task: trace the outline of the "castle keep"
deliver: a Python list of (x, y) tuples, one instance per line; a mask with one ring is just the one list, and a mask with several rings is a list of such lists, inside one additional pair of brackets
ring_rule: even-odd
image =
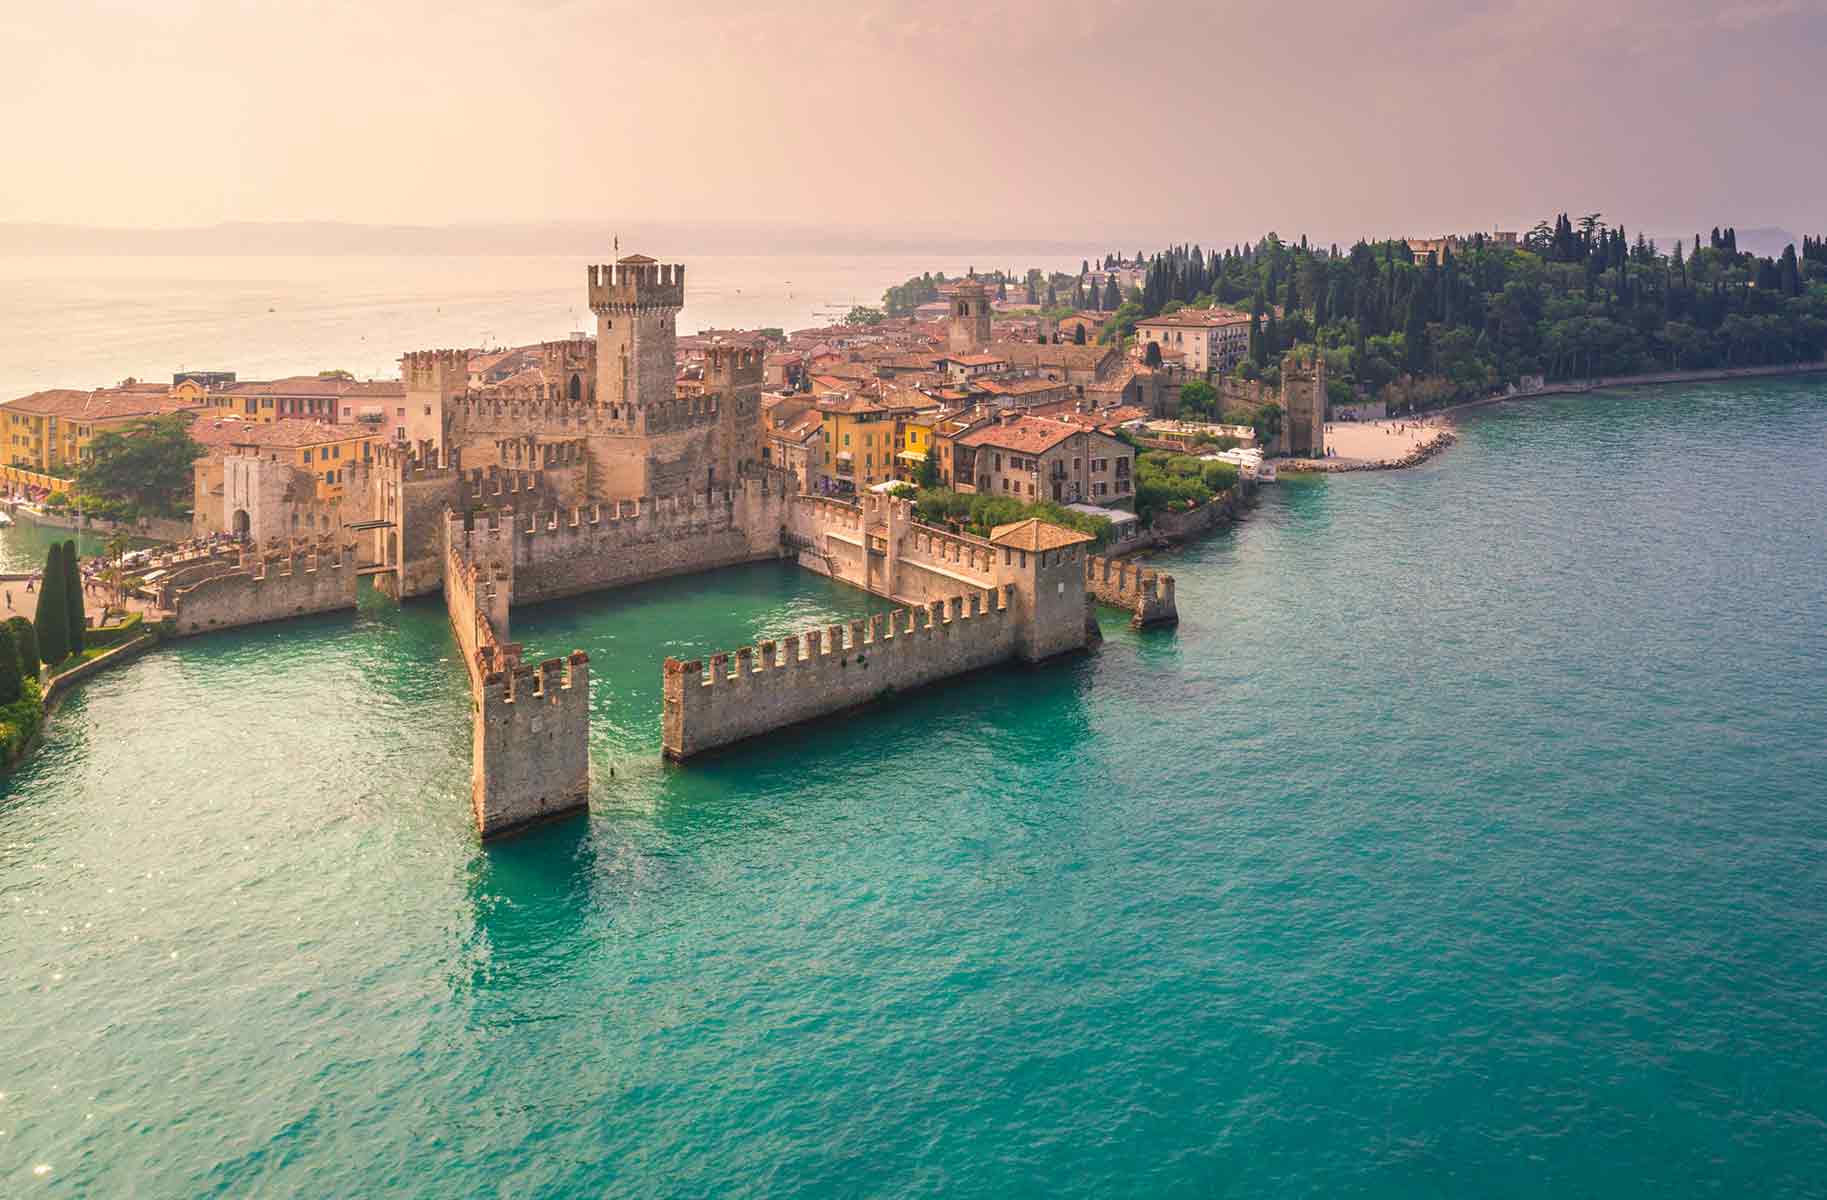
[[(266, 553), (211, 550), (161, 559), (161, 602), (184, 634), (353, 606), (360, 575), (397, 600), (441, 591), (472, 691), (472, 806), (484, 838), (587, 804), (589, 787), (589, 666), (583, 651), (529, 666), (510, 634), (511, 607), (790, 554), (803, 566), (895, 602), (894, 614), (712, 656), (708, 664), (667, 660), (663, 667), (663, 751), (678, 760), (901, 690), (1005, 662), (1037, 662), (1085, 647), (1095, 634), (1088, 609), (1093, 597), (1131, 609), (1138, 624), (1173, 620), (1173, 582), (1089, 557), (1086, 536), (1032, 519), (996, 529), (985, 539), (920, 525), (907, 501), (869, 494), (856, 504), (799, 494), (793, 477), (761, 462), (761, 353), (749, 343), (710, 346), (699, 378), (677, 377), (675, 320), (684, 302), (684, 268), (635, 255), (586, 269), (597, 339), (545, 344), (537, 366), (494, 379), (458, 350), (412, 351), (401, 358), (405, 404), (386, 419), (388, 442), (343, 468), (342, 498), (303, 514), (312, 537)], [(255, 456), (228, 466), (223, 495), (271, 540), (299, 528), (296, 472)], [(981, 286), (961, 291), (950, 329), (956, 344), (987, 345), (990, 311)]]

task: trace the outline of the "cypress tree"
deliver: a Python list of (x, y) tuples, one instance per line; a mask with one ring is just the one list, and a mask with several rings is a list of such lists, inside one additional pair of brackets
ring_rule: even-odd
[(6, 624), (12, 631), (22, 673), (32, 679), (37, 677), (41, 661), (39, 655), (36, 631), (30, 620), (22, 616), (17, 616), (8, 620)]
[(84, 650), (84, 633), (86, 626), (83, 589), (79, 567), (79, 557), (74, 540), (66, 540), (63, 549), (63, 563), (65, 574), (65, 600), (68, 610), (66, 634), (70, 655), (79, 655)]
[(10, 623), (0, 625), (0, 706), (10, 705), (22, 696), (22, 677), (21, 666)]
[(67, 633), (68, 607), (63, 595), (65, 579), (61, 544), (53, 543), (48, 555), (41, 583), (34, 623), (41, 657), (46, 664), (55, 665), (67, 657)]

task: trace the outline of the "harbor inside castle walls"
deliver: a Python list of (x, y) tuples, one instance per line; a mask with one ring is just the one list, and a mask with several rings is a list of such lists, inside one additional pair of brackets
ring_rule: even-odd
[(308, 537), (278, 535), (296, 527), (283, 465), (249, 457), (226, 472), (265, 548), (195, 545), (158, 557), (159, 598), (175, 633), (186, 635), (355, 607), (360, 577), (394, 599), (442, 593), (472, 695), (472, 803), (477, 831), (486, 839), (584, 806), (589, 791), (589, 658), (583, 650), (529, 665), (511, 634), (511, 608), (781, 557), (897, 605), (891, 613), (686, 661), (663, 661), (662, 752), (676, 762), (905, 691), (1004, 664), (1037, 664), (1095, 643), (1094, 603), (1123, 607), (1138, 627), (1176, 621), (1173, 578), (1091, 554), (1089, 537), (1035, 520), (996, 529), (988, 539), (920, 524), (908, 501), (867, 493), (856, 502), (799, 494), (793, 477), (762, 462), (758, 446), (759, 357), (739, 349), (715, 353), (691, 395), (673, 377), (674, 318), (682, 301), (684, 271), (633, 256), (589, 271), (589, 297), (599, 325), (594, 357), (566, 350), (567, 380), (524, 395), (472, 395), (463, 351), (419, 351), (402, 359), (407, 389), (410, 435), (349, 466), (344, 497), (333, 507), (310, 501)]

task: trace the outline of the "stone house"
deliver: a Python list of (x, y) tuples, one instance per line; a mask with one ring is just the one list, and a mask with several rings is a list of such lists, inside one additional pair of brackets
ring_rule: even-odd
[(1098, 431), (1069, 422), (1005, 412), (973, 422), (963, 432), (939, 435), (950, 442), (949, 453), (940, 455), (942, 479), (957, 492), (1008, 496), (1027, 502), (1047, 500), (1062, 504), (1081, 503), (1120, 507), (1134, 505), (1134, 451), (1126, 442)]

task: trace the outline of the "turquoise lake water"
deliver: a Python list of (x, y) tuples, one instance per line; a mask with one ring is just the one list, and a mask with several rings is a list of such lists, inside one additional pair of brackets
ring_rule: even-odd
[(392, 607), (187, 641), (96, 679), (58, 713), (43, 749), (0, 793), (0, 1195), (1527, 1196), (1823, 1195), (1827, 1172), (1827, 384), (1772, 381), (1536, 401), (1479, 413), (1451, 452), (1415, 471), (1280, 483), (1239, 529), (1174, 555), (1183, 624), (1139, 636), (1109, 612), (1098, 652), (1044, 669), (991, 672), (680, 769), (658, 759), (659, 664), (866, 611), (868, 598), (782, 566), (746, 568), (515, 614), (515, 634), (537, 652), (590, 651), (594, 708), (592, 813), (483, 851), (469, 829), (467, 696), (440, 605)]

